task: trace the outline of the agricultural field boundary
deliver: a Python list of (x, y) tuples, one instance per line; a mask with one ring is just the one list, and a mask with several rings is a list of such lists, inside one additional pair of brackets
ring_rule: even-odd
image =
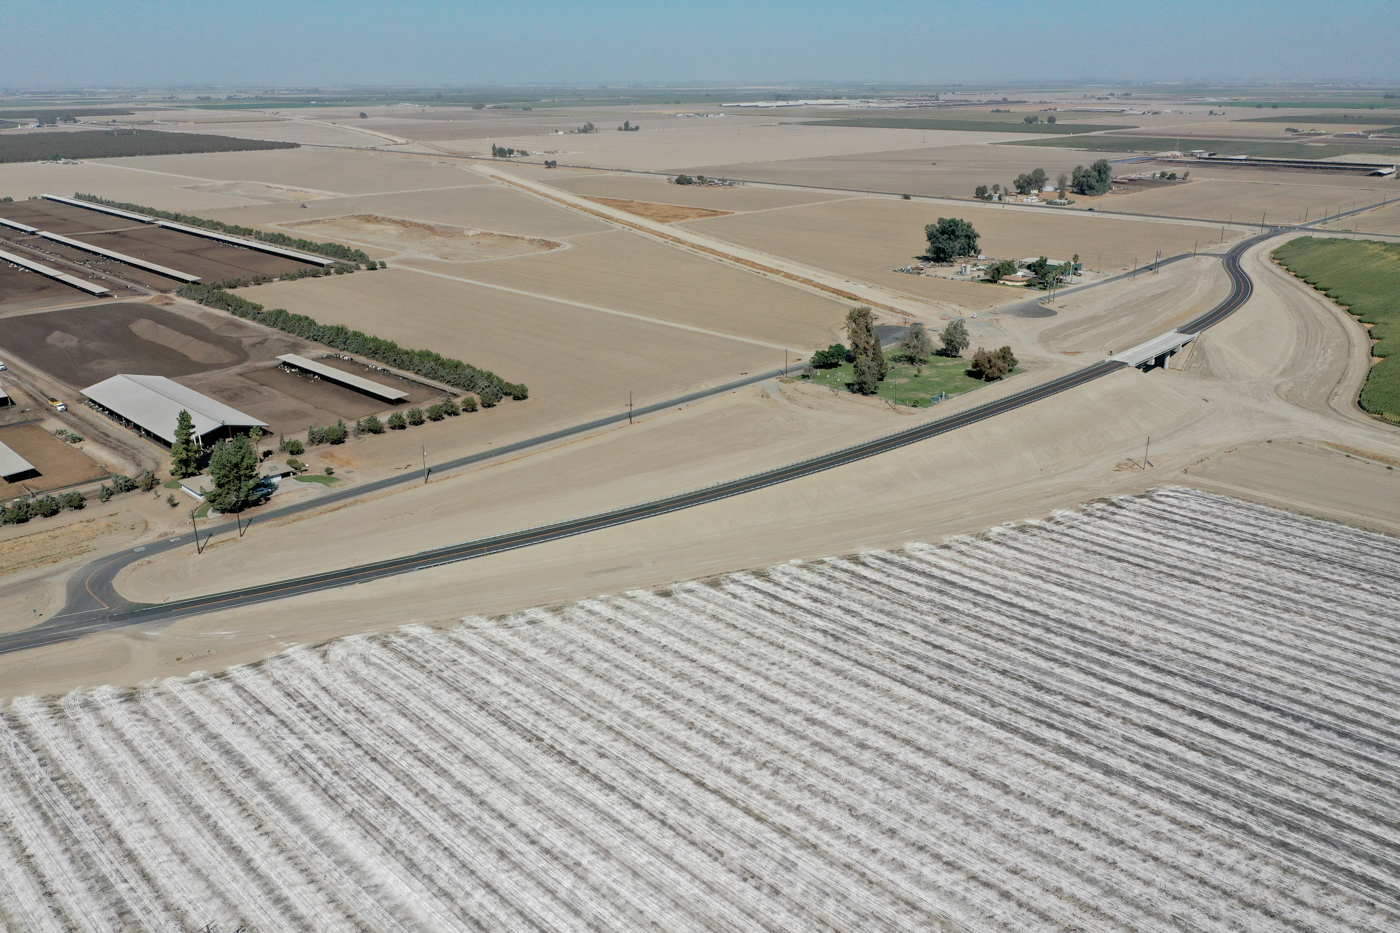
[(250, 151), (296, 148), (300, 144), (266, 140), (253, 140), (207, 134), (175, 133), (136, 129), (109, 130), (103, 129), (74, 132), (37, 133), (0, 136), (0, 163), (24, 163), (67, 159), (76, 160), (162, 155)]
[(1346, 240), (1338, 238), (1299, 237), (1275, 249), (1271, 258), (1297, 278), (1321, 292), (1363, 324), (1370, 325), (1369, 337), (1375, 342), (1370, 354), (1378, 359), (1371, 368), (1358, 401), (1364, 410), (1400, 425), (1400, 245), (1372, 240)]
[(1068, 135), (1137, 129), (1130, 125), (1088, 124), (1076, 124), (1069, 122), (1046, 123), (1002, 122), (969, 120), (887, 117), (835, 119), (804, 122), (796, 125), (813, 126), (904, 129), (1017, 134)]

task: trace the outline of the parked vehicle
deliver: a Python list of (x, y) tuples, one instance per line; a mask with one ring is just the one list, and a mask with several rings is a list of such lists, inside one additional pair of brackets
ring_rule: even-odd
[(66, 403), (55, 398), (49, 397), (46, 401), (59, 412), (63, 412), (67, 411), (67, 407)]

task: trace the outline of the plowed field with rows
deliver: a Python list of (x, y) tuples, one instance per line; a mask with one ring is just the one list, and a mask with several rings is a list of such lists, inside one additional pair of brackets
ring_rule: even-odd
[(558, 930), (1389, 931), (1400, 929), (1400, 541), (1204, 493), (1167, 489), (972, 538), (746, 574), (456, 626), (343, 639), (214, 676), (174, 680), (134, 691), (100, 690), (10, 702), (0, 717), (0, 930), (53, 930)]

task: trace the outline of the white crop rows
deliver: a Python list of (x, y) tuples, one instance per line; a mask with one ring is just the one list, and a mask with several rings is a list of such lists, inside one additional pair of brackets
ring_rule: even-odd
[(1400, 541), (1201, 493), (1165, 489), (971, 539), (749, 574), (456, 627), (349, 638), (215, 676), (9, 703), (0, 713), (0, 929), (11, 931), (210, 931), (629, 930), (1319, 931), (1400, 931)]

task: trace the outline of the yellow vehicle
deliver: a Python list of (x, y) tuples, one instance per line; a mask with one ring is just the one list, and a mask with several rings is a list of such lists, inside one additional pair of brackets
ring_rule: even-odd
[(67, 407), (66, 403), (50, 396), (46, 401), (59, 412), (63, 412), (67, 411)]

